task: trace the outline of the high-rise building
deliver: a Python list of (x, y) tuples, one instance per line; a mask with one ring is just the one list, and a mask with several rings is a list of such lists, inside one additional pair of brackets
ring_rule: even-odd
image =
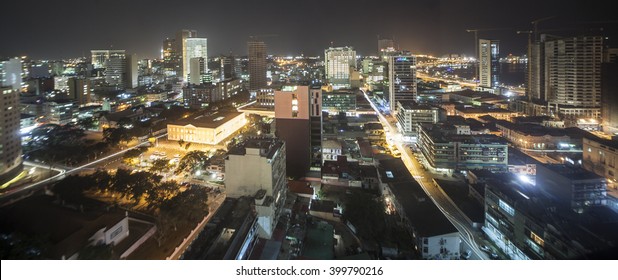
[(397, 102), (410, 101), (416, 101), (417, 93), (416, 70), (416, 58), (411, 55), (394, 55), (389, 57), (389, 91), (388, 100), (391, 112), (395, 112), (397, 108)]
[(310, 107), (309, 111), (310, 123), (310, 143), (311, 147), (310, 164), (310, 169), (318, 171), (321, 170), (322, 160), (322, 129), (323, 125), (322, 108), (322, 102), (323, 94), (321, 86), (311, 86), (309, 90), (310, 100)]
[(351, 81), (350, 81), (352, 69), (356, 68), (356, 51), (351, 47), (331, 47), (325, 50), (325, 66), (326, 78), (334, 89), (347, 88), (351, 88)]
[(22, 61), (18, 58), (12, 58), (5, 61), (0, 61), (0, 86), (6, 87), (10, 87), (18, 92), (21, 88), (22, 78)]
[(499, 86), (499, 41), (495, 40), (480, 39), (478, 43), (479, 45), (479, 82), (479, 86), (487, 88), (495, 88)]
[(0, 125), (0, 184), (7, 182), (20, 173), (23, 167), (22, 165), (20, 128), (20, 113), (19, 90), (13, 88), (11, 82), (9, 85), (0, 87), (0, 91), (2, 94), (0, 101)]
[(266, 59), (266, 45), (263, 41), (251, 40), (248, 43), (249, 77), (249, 90), (257, 90), (263, 88), (267, 86), (266, 74), (267, 70)]
[(178, 69), (179, 71), (175, 74), (179, 77), (182, 77), (186, 79), (186, 75), (189, 70), (189, 60), (185, 59), (187, 56), (187, 47), (186, 38), (193, 38), (197, 37), (197, 31), (184, 29), (180, 30), (176, 33), (174, 52), (177, 54), (179, 66)]
[(545, 52), (544, 43), (546, 36), (541, 34), (540, 41), (536, 42), (530, 41), (528, 47), (528, 66), (526, 78), (526, 92), (529, 101), (546, 101), (545, 92)]
[(125, 66), (126, 68), (124, 72), (124, 82), (125, 88), (134, 88), (138, 87), (138, 69), (137, 56), (134, 54), (127, 54), (126, 57), (126, 62)]
[(183, 68), (185, 72), (184, 77), (184, 81), (189, 81), (189, 76), (191, 71), (190, 67), (191, 59), (196, 58), (203, 58), (206, 63), (206, 68), (203, 72), (207, 72), (207, 63), (208, 59), (207, 52), (207, 38), (186, 38), (185, 41), (186, 48), (185, 55), (183, 58), (183, 65), (187, 65)]
[(91, 88), (90, 80), (86, 78), (72, 77), (68, 78), (67, 85), (69, 93), (69, 97), (77, 102), (78, 105), (83, 105), (87, 104), (91, 102), (91, 96), (90, 92)]
[(614, 134), (618, 134), (618, 79), (615, 77), (618, 77), (618, 49), (608, 49), (606, 52), (606, 57), (601, 70), (601, 104), (602, 122), (603, 130), (607, 133)]
[(599, 36), (579, 36), (547, 40), (544, 45), (545, 49), (545, 94), (550, 112), (564, 118), (592, 117), (597, 119), (600, 115), (601, 97), (601, 67), (603, 56), (603, 38)]
[(163, 69), (166, 75), (177, 75), (181, 70), (180, 55), (176, 49), (176, 43), (175, 39), (166, 38), (163, 42), (162, 54), (163, 64)]
[[(127, 55), (125, 54), (125, 50), (91, 50), (93, 68), (98, 69), (105, 69), (104, 72), (105, 80), (109, 85), (121, 88), (125, 88), (125, 86), (131, 86), (132, 83), (127, 82)], [(137, 79), (137, 74), (135, 74), (135, 79)], [(129, 63), (129, 67), (131, 67), (131, 63)], [(135, 65), (135, 69), (137, 69), (137, 65)]]
[(287, 175), (294, 177), (303, 177), (310, 168), (311, 149), (310, 101), (309, 90), (309, 86), (285, 86), (279, 91), (275, 91), (275, 116), (276, 130), (275, 135), (286, 143), (287, 161)]
[(226, 177), (225, 183), (227, 197), (236, 198), (243, 196), (255, 196), (256, 202), (256, 210), (258, 218), (258, 232), (260, 237), (267, 239), (271, 238), (285, 204), (287, 193), (286, 154), (286, 143), (276, 138), (258, 138), (254, 139), (248, 139), (240, 145), (230, 149), (225, 162)]
[(117, 86), (124, 89), (126, 75), (127, 63), (126, 56), (124, 50), (122, 51), (116, 51), (110, 54), (104, 65), (105, 69), (104, 76), (105, 74), (105, 81), (110, 85)]
[(230, 55), (231, 56), (222, 56), (220, 60), (221, 66), (221, 79), (223, 80), (227, 79), (236, 78), (235, 67), (234, 62), (235, 64), (235, 60), (234, 56)]
[(190, 66), (189, 83), (197, 85), (208, 82), (211, 82), (211, 79), (208, 78), (208, 67), (207, 59), (203, 57), (196, 57), (192, 58), (191, 57)]

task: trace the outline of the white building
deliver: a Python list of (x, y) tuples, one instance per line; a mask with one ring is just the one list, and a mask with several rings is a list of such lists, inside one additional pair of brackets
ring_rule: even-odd
[(498, 86), (499, 56), (499, 41), (493, 40), (480, 39), (478, 43), (479, 45), (479, 74), (480, 86), (488, 88), (493, 88)]
[(267, 239), (271, 237), (285, 202), (287, 190), (286, 161), (285, 142), (275, 138), (256, 138), (247, 140), (240, 145), (231, 149), (225, 161), (225, 167), (226, 173), (225, 184), (227, 196), (233, 198), (244, 196), (251, 196), (255, 198), (260, 237)]
[[(207, 51), (207, 38), (185, 38), (185, 49), (186, 47), (185, 55), (183, 58), (183, 63), (185, 71), (184, 74), (184, 81), (189, 81), (189, 77), (192, 76), (190, 72), (191, 72), (191, 60), (194, 58), (203, 58), (206, 64), (208, 60)], [(207, 69), (207, 63), (205, 68)]]
[(6, 61), (0, 61), (0, 86), (7, 87), (11, 87), (18, 92), (21, 88), (22, 78), (22, 64), (20, 59), (16, 58), (12, 58)]
[(243, 127), (246, 123), (246, 119), (244, 113), (240, 112), (232, 112), (228, 113), (219, 113), (209, 116), (205, 115), (201, 115), (194, 118), (186, 119), (182, 119), (178, 121), (167, 124), (168, 140), (191, 142), (195, 143), (216, 145)]
[(325, 50), (325, 67), (326, 77), (334, 89), (347, 88), (351, 88), (350, 76), (351, 78), (351, 70), (356, 68), (356, 51), (351, 47), (340, 47), (334, 48), (332, 47)]
[(581, 36), (550, 40), (545, 43), (545, 95), (549, 104), (549, 111), (565, 117), (592, 117), (596, 118), (600, 117), (601, 95), (601, 66), (603, 59), (603, 38), (599, 36)]
[(19, 92), (11, 87), (0, 87), (0, 91), (2, 96), (0, 100), (0, 185), (10, 180), (22, 170), (22, 153), (20, 133), (20, 125)]

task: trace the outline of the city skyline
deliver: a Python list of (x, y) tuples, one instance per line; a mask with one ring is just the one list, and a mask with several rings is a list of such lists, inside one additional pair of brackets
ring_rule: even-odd
[[(161, 41), (172, 36), (179, 29), (199, 30), (202, 37), (208, 38), (212, 55), (232, 52), (246, 56), (246, 42), (250, 36), (266, 36), (265, 41), (269, 46), (269, 54), (293, 54), (318, 55), (329, 46), (354, 46), (362, 56), (376, 54), (376, 38), (393, 38), (397, 47), (419, 53), (438, 55), (454, 53), (472, 56), (474, 52), (474, 38), (466, 29), (480, 29), (479, 38), (497, 39), (502, 42), (502, 54), (525, 55), (526, 37), (517, 34), (517, 30), (530, 30), (531, 21), (549, 16), (556, 17), (539, 25), (541, 30), (577, 26), (575, 32), (603, 27), (606, 34), (616, 34), (615, 15), (594, 2), (577, 0), (561, 1), (519, 1), (505, 9), (486, 0), (470, 1), (443, 0), (439, 1), (382, 1), (378, 4), (367, 1), (351, 1), (296, 3), (292, 6), (285, 1), (270, 0), (256, 3), (182, 1), (171, 8), (159, 1), (134, 1), (120, 5), (113, 2), (83, 4), (83, 2), (65, 1), (61, 4), (37, 3), (33, 5), (23, 2), (7, 4), (7, 10), (27, 11), (28, 16), (25, 21), (20, 13), (9, 14), (0, 20), (0, 26), (12, 26), (4, 30), (4, 36), (11, 39), (0, 47), (0, 56), (12, 57), (25, 55), (37, 59), (60, 59), (87, 55), (89, 50), (111, 48), (124, 49), (145, 58), (160, 58)], [(36, 37), (29, 31), (41, 29), (42, 22), (71, 27), (72, 32), (38, 32)], [(115, 13), (115, 21), (110, 21), (105, 17)], [(47, 41), (53, 41), (56, 47), (49, 48)], [(95, 25), (96, 21), (106, 21), (105, 25)], [(384, 18), (381, 14), (391, 15)], [(342, 15), (341, 10), (348, 11)]]

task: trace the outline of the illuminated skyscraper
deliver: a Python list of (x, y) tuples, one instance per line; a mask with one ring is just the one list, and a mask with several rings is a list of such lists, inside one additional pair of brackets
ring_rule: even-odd
[[(104, 72), (105, 80), (109, 85), (121, 88), (125, 88), (125, 86), (132, 87), (133, 85), (133, 77), (128, 74), (132, 72), (133, 60), (128, 63), (127, 60), (127, 55), (125, 54), (125, 50), (91, 50), (93, 68), (98, 69), (105, 68)], [(135, 86), (137, 86), (137, 73), (135, 73)], [(137, 69), (136, 60), (133, 68)], [(131, 81), (126, 80), (130, 77)]]
[(178, 55), (179, 71), (175, 74), (179, 77), (183, 77), (186, 81), (187, 76), (186, 76), (189, 70), (189, 60), (185, 59), (187, 55), (187, 49), (186, 38), (193, 38), (197, 37), (197, 31), (193, 30), (188, 30), (184, 29), (177, 32), (176, 34), (174, 52)]
[(12, 58), (5, 61), (0, 61), (0, 86), (6, 87), (10, 87), (18, 92), (20, 90), (22, 81), (22, 64), (20, 58)]
[(351, 47), (338, 47), (334, 48), (332, 47), (325, 50), (325, 70), (327, 79), (334, 89), (346, 88), (350, 88), (351, 86), (350, 78), (352, 69), (356, 68), (356, 51)]
[[(186, 50), (184, 54), (185, 55), (183, 59), (183, 64), (186, 64), (186, 67), (183, 66), (184, 76), (184, 81), (189, 81), (189, 76), (191, 71), (190, 67), (191, 63), (191, 59), (196, 58), (203, 58), (206, 63), (207, 67), (207, 38), (187, 38), (185, 40)], [(204, 70), (203, 68), (203, 73), (207, 72), (207, 68), (206, 66)]]
[(166, 38), (163, 43), (162, 54), (163, 64), (163, 68), (166, 75), (177, 75), (181, 71), (180, 54), (176, 50), (176, 43), (175, 39)]
[(499, 86), (499, 80), (498, 76), (499, 72), (499, 41), (493, 40), (479, 39), (479, 74), (480, 86), (488, 88), (495, 88)]
[(598, 118), (600, 114), (601, 98), (601, 66), (603, 58), (603, 38), (599, 36), (579, 36), (548, 40), (544, 43), (545, 49), (545, 94), (550, 112), (566, 118), (591, 117)]
[(265, 88), (267, 84), (266, 75), (267, 68), (266, 63), (266, 45), (263, 41), (251, 40), (248, 43), (249, 77), (249, 90), (257, 90), (263, 88)]
[(391, 112), (395, 112), (396, 108), (397, 102), (410, 101), (416, 101), (417, 93), (416, 70), (416, 59), (413, 55), (395, 55), (389, 57), (389, 91), (388, 100)]
[(0, 126), (0, 185), (10, 180), (21, 172), (22, 168), (21, 144), (20, 129), (19, 91), (13, 88), (9, 82), (8, 86), (0, 86), (0, 91), (1, 95), (0, 102)]

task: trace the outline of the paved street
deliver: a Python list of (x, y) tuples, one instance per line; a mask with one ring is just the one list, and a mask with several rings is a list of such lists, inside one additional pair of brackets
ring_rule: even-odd
[(463, 213), (450, 201), (446, 195), (440, 191), (438, 187), (434, 185), (431, 175), (426, 171), (424, 171), (417, 159), (413, 155), (411, 149), (405, 146), (402, 142), (402, 138), (394, 124), (388, 121), (386, 117), (382, 115), (369, 97), (364, 93), (365, 97), (369, 102), (378, 115), (380, 121), (385, 128), (388, 128), (387, 137), (388, 141), (396, 146), (401, 153), (401, 158), (411, 174), (417, 181), (432, 200), (446, 217), (450, 220), (460, 233), (463, 241), (470, 247), (473, 253), (481, 259), (489, 259), (487, 255), (481, 250), (478, 244), (483, 244), (481, 238), (481, 233), (472, 227), (471, 223)]

